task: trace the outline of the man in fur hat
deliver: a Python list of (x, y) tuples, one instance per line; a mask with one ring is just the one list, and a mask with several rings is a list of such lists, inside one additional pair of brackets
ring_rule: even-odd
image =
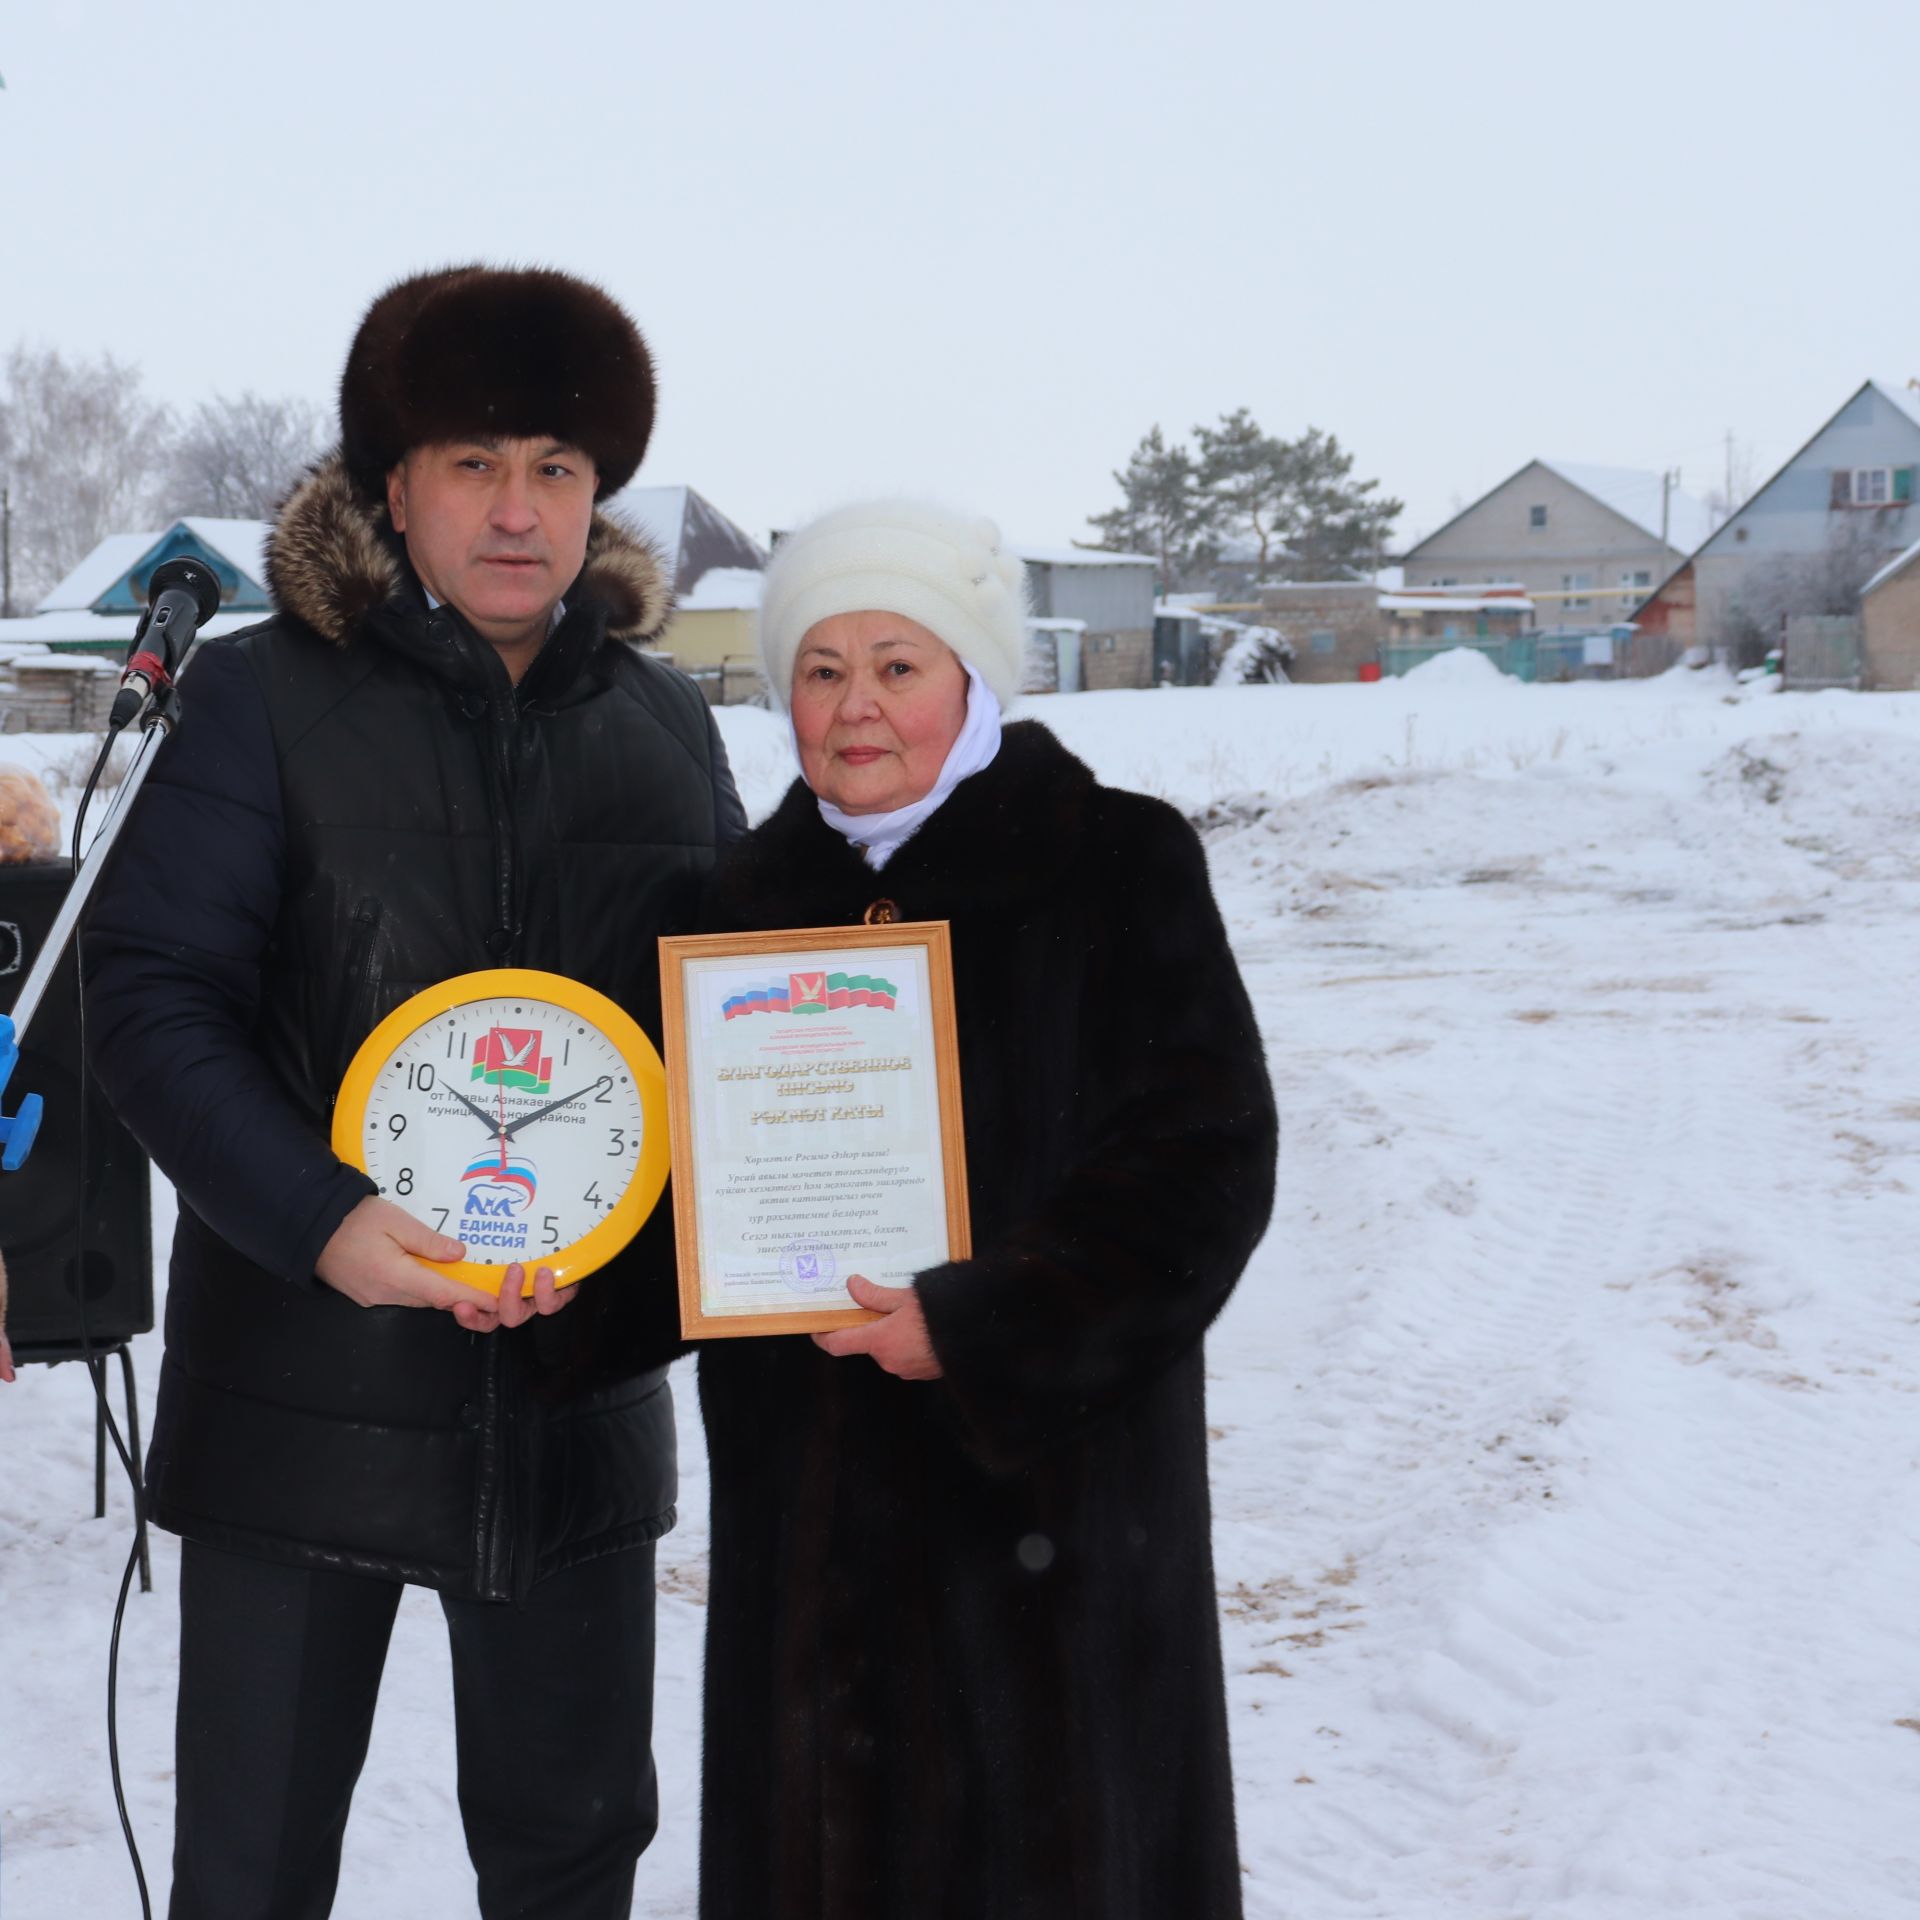
[(654, 1542), (675, 1517), (674, 1425), (663, 1365), (676, 1342), (667, 1209), (569, 1307), (545, 1276), (525, 1303), (513, 1268), (497, 1305), (420, 1264), (461, 1254), (329, 1151), (329, 1114), (346, 1065), (371, 1028), (415, 991), (467, 971), (511, 965), (560, 971), (608, 994), (658, 1034), (656, 935), (686, 924), (705, 873), (743, 820), (711, 714), (692, 684), (637, 648), (665, 625), (671, 586), (655, 554), (594, 508), (636, 470), (652, 426), (655, 382), (642, 336), (606, 293), (561, 273), (461, 268), (413, 277), (382, 294), (360, 325), (340, 387), (341, 447), (294, 490), (273, 527), (267, 568), (277, 613), (257, 628), (202, 647), (184, 689), (185, 719), (161, 756), (94, 914), (86, 948), (97, 1075), (181, 1199), (148, 1488), (150, 1518), (183, 1537), (173, 1920), (327, 1914), (399, 1595), (408, 1583), (439, 1592), (452, 1647), (461, 1808), (484, 1916), (624, 1916), (657, 1812), (650, 1744)]

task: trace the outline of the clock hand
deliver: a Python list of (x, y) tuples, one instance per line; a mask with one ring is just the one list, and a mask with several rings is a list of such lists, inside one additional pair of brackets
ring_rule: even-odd
[(524, 1115), (507, 1126), (502, 1136), (503, 1142), (510, 1138), (526, 1125), (576, 1101), (603, 1086), (611, 1087), (611, 1078), (604, 1075), (575, 1092)]
[(484, 1124), (490, 1135), (497, 1135), (498, 1129), (495, 1117), (475, 1101), (463, 1095), (443, 1081), (441, 1087)]

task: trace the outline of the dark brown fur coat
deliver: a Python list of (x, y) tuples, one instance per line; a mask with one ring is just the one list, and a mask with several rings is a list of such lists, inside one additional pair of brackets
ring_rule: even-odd
[(715, 1342), (700, 1357), (713, 1474), (700, 1911), (712, 1920), (1223, 1920), (1240, 1914), (1240, 1884), (1211, 1558), (1201, 1338), (1265, 1229), (1271, 1203), (1277, 1126), (1259, 1039), (1190, 827), (1160, 802), (1104, 788), (1041, 727), (1024, 723), (878, 875), (823, 823), (803, 786), (734, 853), (717, 883), (722, 926), (855, 923), (876, 896), (952, 924), (975, 1258), (922, 1274), (917, 1283), (945, 1379), (912, 1385), (793, 1337)]

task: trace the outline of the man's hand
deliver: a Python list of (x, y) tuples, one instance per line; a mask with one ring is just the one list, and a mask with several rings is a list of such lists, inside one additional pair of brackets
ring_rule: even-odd
[(561, 1293), (549, 1268), (537, 1270), (532, 1299), (521, 1298), (525, 1272), (519, 1264), (508, 1267), (498, 1300), (430, 1269), (422, 1261), (453, 1262), (466, 1257), (463, 1243), (429, 1229), (400, 1207), (376, 1196), (367, 1196), (352, 1210), (327, 1244), (316, 1267), (318, 1277), (358, 1305), (438, 1308), (450, 1312), (459, 1324), (472, 1332), (489, 1332), (563, 1309), (572, 1300), (574, 1289)]
[(883, 1316), (878, 1321), (812, 1335), (815, 1345), (837, 1358), (864, 1353), (889, 1373), (908, 1381), (939, 1379), (944, 1372), (933, 1349), (920, 1302), (914, 1288), (882, 1287), (857, 1274), (849, 1276), (847, 1290), (857, 1304)]
[(371, 1194), (360, 1201), (337, 1228), (315, 1264), (318, 1277), (357, 1305), (450, 1308), (479, 1297), (475, 1291), (420, 1264), (426, 1260), (453, 1262), (466, 1257), (463, 1243), (429, 1229), (402, 1208)]
[(4, 1256), (0, 1254), (0, 1383), (12, 1382), (15, 1376), (10, 1346), (6, 1333), (6, 1322), (8, 1291)]

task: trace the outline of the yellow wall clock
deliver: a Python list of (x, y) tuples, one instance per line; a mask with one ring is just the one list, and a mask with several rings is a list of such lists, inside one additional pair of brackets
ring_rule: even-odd
[(610, 1261), (632, 1239), (660, 1199), (670, 1165), (664, 1070), (657, 1050), (637, 1024), (607, 996), (561, 975), (525, 969), (492, 969), (461, 975), (413, 996), (380, 1022), (359, 1049), (343, 1080), (334, 1115), (332, 1143), (337, 1155), (367, 1172), (384, 1196), (432, 1227), (463, 1240), (469, 1258), (436, 1269), (497, 1296), (509, 1264), (524, 1263), (530, 1295), (535, 1268), (547, 1266), (568, 1285)]

